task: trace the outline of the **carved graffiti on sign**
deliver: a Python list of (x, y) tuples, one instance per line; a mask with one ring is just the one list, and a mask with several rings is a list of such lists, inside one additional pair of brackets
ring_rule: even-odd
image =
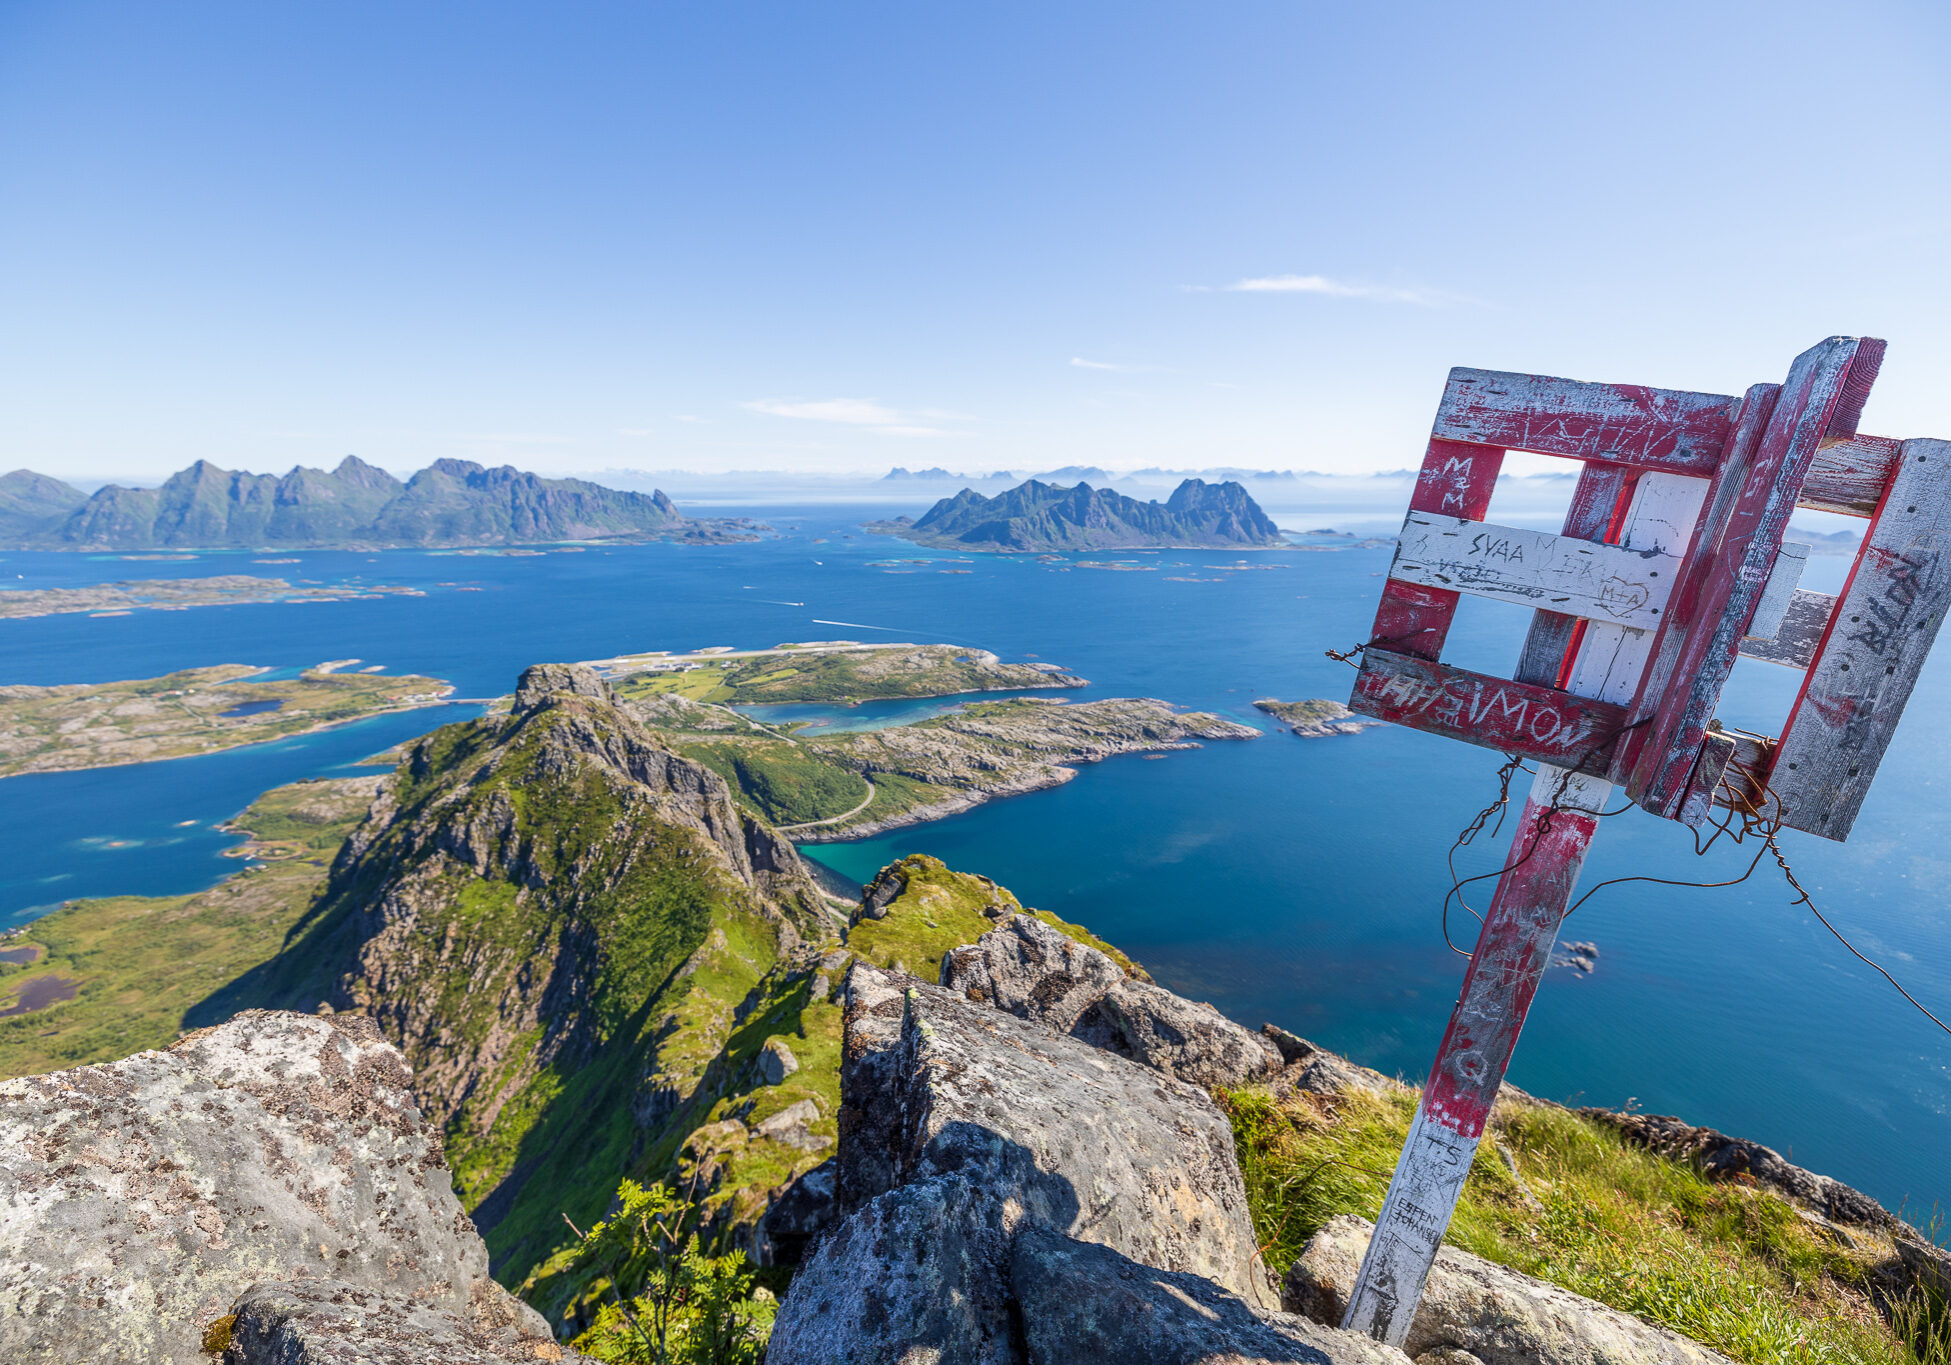
[(1414, 511), (1406, 518), (1390, 576), (1398, 581), (1452, 590), (1643, 630), (1657, 625), (1682, 561), (1659, 550), (1643, 550)]

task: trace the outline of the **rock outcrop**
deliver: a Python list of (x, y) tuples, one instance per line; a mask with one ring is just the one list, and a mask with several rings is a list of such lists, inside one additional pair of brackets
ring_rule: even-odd
[[(1568, 1291), (1449, 1246), (1439, 1252), (1403, 1348), (1421, 1365), (1727, 1365), (1728, 1358), (1693, 1341)], [(1372, 1223), (1350, 1215), (1339, 1215), (1318, 1232), (1288, 1273), (1283, 1290), (1287, 1309), (1318, 1321), (1340, 1321), (1372, 1232)]]
[(507, 1306), (522, 1307), (509, 1297), (502, 1303), (476, 1302), (468, 1312), (441, 1311), (402, 1294), (331, 1280), (262, 1283), (251, 1288), (234, 1305), (232, 1314), (206, 1340), (206, 1347), (223, 1342), (221, 1365), (437, 1365), (531, 1365), (539, 1361), (582, 1362), (587, 1358), (560, 1348), (533, 1317), (519, 1318)]
[(1693, 1164), (1711, 1179), (1746, 1178), (1770, 1187), (1794, 1201), (1836, 1222), (1873, 1228), (1902, 1237), (1915, 1233), (1868, 1195), (1834, 1179), (1794, 1165), (1772, 1149), (1750, 1140), (1731, 1137), (1714, 1129), (1689, 1125), (1677, 1117), (1586, 1107), (1577, 1112), (1614, 1128), (1630, 1141), (1673, 1159)]
[(423, 1123), (404, 1060), (366, 1018), (251, 1012), (158, 1050), (117, 1062), (0, 1083), (0, 1163), (6, 1194), (0, 1209), (0, 1357), (10, 1362), (205, 1365), (206, 1333), (225, 1334), (235, 1300), (259, 1281), (336, 1282), (354, 1293), (384, 1293), (404, 1308), (522, 1353), (484, 1359), (560, 1358), (543, 1322), (488, 1278), (488, 1253), (454, 1196), (438, 1133)]
[[(841, 1147), (834, 1166), (838, 1223), (815, 1242), (780, 1309), (768, 1357), (770, 1365), (930, 1361), (940, 1365), (1090, 1365), (1094, 1362), (1403, 1362), (1394, 1349), (1278, 1313), (1257, 1250), (1227, 1121), (1202, 1088), (979, 998), (856, 962), (849, 975), (842, 1078)], [(1102, 955), (1069, 955), (1038, 922), (1018, 915), (984, 937), (963, 972), (1004, 968), (1003, 998), (1034, 1002), (1034, 983), (1020, 965), (1025, 946), (1107, 988), (1133, 980)], [(1279, 1053), (1241, 1030), (1271, 1071)], [(1177, 1016), (1154, 999), (1155, 1018)]]
[(1031, 915), (1012, 915), (975, 943), (953, 950), (942, 959), (943, 987), (1200, 1087), (1233, 1086), (1269, 1077), (1282, 1066), (1281, 1054), (1271, 1042), (1226, 1018), (1209, 1004), (1195, 1003), (1151, 983), (1130, 978), (1108, 955), (1066, 936)]

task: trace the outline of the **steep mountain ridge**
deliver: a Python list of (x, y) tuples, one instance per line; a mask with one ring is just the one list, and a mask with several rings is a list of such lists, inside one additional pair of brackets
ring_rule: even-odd
[(525, 673), (510, 714), (447, 727), (418, 741), (338, 855), (327, 887), (276, 957), (191, 1011), (188, 1024), (215, 1022), (246, 1006), (353, 1009), (370, 1015), (413, 1064), (415, 1093), (430, 1120), (444, 1126), (458, 1189), (503, 1268), (518, 1273), (563, 1239), (562, 1212), (584, 1223), (600, 1217), (620, 1179), (643, 1162), (664, 1162), (715, 1097), (705, 1083), (755, 990), (779, 961), (828, 926), (823, 900), (791, 845), (737, 807), (721, 778), (664, 747), (614, 700), (590, 669), (541, 665)]
[(969, 489), (940, 501), (921, 518), (909, 524), (881, 523), (876, 529), (889, 530), (922, 544), (967, 550), (1016, 551), (1060, 551), (1123, 548), (1211, 548), (1279, 546), (1285, 544), (1276, 527), (1239, 482), (1208, 484), (1196, 478), (1183, 481), (1166, 502), (1142, 502), (1109, 488), (1094, 488), (1083, 481), (1067, 488), (1033, 479), (990, 498)]
[(720, 539), (736, 532), (728, 523), (688, 520), (661, 491), (647, 494), (610, 489), (578, 479), (548, 479), (506, 466), (491, 469), (465, 460), (440, 459), (405, 481), (349, 455), (333, 471), (298, 466), (282, 476), (226, 470), (201, 459), (152, 490), (109, 485), (86, 497), (64, 484), (24, 470), (0, 478), (0, 539), (25, 548), (82, 549), (220, 548), (512, 544), (621, 536), (675, 536), (690, 539)]

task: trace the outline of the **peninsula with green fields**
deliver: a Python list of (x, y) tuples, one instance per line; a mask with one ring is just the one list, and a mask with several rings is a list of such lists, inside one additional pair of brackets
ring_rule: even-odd
[(290, 678), (265, 678), (268, 669), (235, 663), (185, 670), (159, 677), (92, 684), (0, 686), (0, 776), (114, 766), (196, 755), (311, 731), (385, 713), (441, 704), (454, 690), (443, 680), (417, 675), (393, 676), (353, 670), (359, 659), (325, 662)]

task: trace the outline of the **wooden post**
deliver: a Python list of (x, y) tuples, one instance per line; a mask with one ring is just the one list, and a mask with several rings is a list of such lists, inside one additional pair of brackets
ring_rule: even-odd
[[(1384, 1202), (1342, 1325), (1400, 1347), (1410, 1328), (1428, 1273), (1443, 1239), (1570, 899), (1600, 813), (1615, 790), (1611, 781), (1541, 762), (1450, 1021)], [(1655, 632), (1588, 619), (1569, 669), (1566, 692), (1594, 703), (1617, 705), (1631, 701), (1651, 655)], [(1639, 478), (1624, 522), (1622, 544), (1647, 556), (1685, 556), (1707, 488), (1705, 479), (1656, 472)]]
[(1408, 1334), (1426, 1279), (1449, 1224), (1532, 999), (1551, 952), (1610, 783), (1546, 765), (1540, 768), (1470, 963), (1461, 991), (1399, 1160), (1341, 1326), (1399, 1347)]

